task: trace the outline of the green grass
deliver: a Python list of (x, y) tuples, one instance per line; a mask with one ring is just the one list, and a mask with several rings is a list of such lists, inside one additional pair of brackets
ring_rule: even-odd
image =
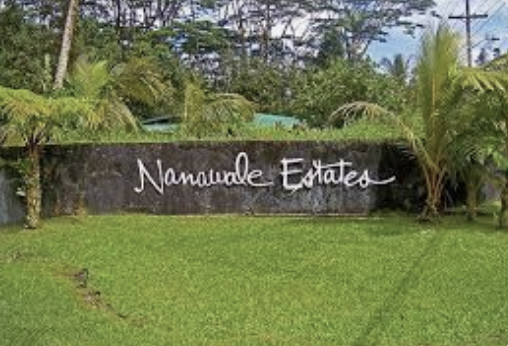
[[(438, 225), (420, 225), (409, 219), (394, 217), (368, 219), (227, 217), (190, 217), (118, 216), (55, 219), (47, 222), (43, 230), (32, 232), (9, 228), (0, 231), (0, 345), (156, 346), (161, 345), (343, 345), (358, 346), (475, 345), (508, 345), (508, 233), (497, 232), (488, 219), (472, 225), (449, 219)], [(82, 298), (86, 291), (78, 288), (72, 274), (82, 267), (90, 270), (89, 289), (101, 291), (101, 299), (94, 305)]]

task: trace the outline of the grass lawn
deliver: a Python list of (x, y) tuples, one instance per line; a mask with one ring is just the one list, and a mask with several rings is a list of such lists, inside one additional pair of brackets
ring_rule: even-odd
[[(0, 346), (79, 345), (87, 346), (230, 345), (352, 345), (405, 345), (461, 345), (504, 346), (508, 344), (508, 232), (497, 232), (489, 219), (473, 225), (450, 219), (438, 225), (418, 225), (411, 219), (392, 217), (361, 220), (328, 218), (190, 217), (118, 216), (55, 219), (47, 222), (43, 230), (31, 232), (10, 228), (0, 230)], [(89, 271), (86, 287), (82, 276), (75, 277), (82, 267)]]

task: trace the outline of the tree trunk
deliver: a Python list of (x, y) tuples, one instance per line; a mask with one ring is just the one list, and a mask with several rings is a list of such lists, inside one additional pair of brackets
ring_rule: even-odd
[(439, 211), (438, 206), (434, 203), (432, 201), (432, 197), (431, 199), (427, 199), (426, 204), (422, 213), (418, 218), (419, 221), (426, 222), (431, 222), (435, 221), (438, 217), (439, 215)]
[(75, 26), (76, 17), (78, 12), (79, 0), (69, 0), (69, 4), (63, 35), (62, 37), (60, 53), (54, 81), (54, 90), (62, 89), (65, 76), (67, 72), (68, 65), (71, 47), (73, 38), (73, 34)]
[(426, 192), (427, 194), (426, 203), (422, 213), (419, 218), (420, 221), (431, 222), (435, 220), (439, 217), (440, 213), (441, 202), (444, 185), (444, 178), (445, 174), (444, 168), (441, 168), (438, 170), (426, 167), (422, 165), (422, 169), (424, 173), (426, 184)]
[(501, 209), (499, 219), (499, 227), (504, 229), (508, 227), (508, 171), (506, 171), (505, 174), (505, 181), (503, 189), (501, 193)]
[(28, 168), (25, 174), (26, 202), (26, 227), (29, 229), (36, 229), (40, 227), (41, 207), (41, 200), (42, 196), (40, 178), (40, 149), (39, 145), (33, 144), (27, 146), (29, 163), (28, 164)]
[[(508, 170), (505, 170), (504, 177), (504, 186), (501, 192), (501, 208), (499, 218), (499, 228), (504, 229), (508, 228)], [(505, 138), (505, 157), (508, 157), (508, 138)], [(503, 108), (501, 109), (506, 110), (507, 104), (502, 97), (501, 102)], [(508, 126), (508, 115), (504, 114), (505, 121), (503, 123), (505, 127)]]
[(485, 173), (483, 173), (483, 169), (480, 163), (473, 161), (471, 165), (467, 169), (465, 173), (466, 193), (466, 201), (467, 221), (473, 221), (477, 218), (478, 200), (478, 195), (481, 188), (483, 186)]
[(472, 177), (468, 177), (466, 183), (466, 206), (467, 220), (472, 222), (476, 220), (477, 214), (477, 205), (478, 185)]

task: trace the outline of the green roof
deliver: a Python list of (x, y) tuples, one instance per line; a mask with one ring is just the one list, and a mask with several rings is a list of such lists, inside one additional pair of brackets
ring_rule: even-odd
[[(268, 127), (281, 126), (290, 128), (291, 127), (302, 124), (302, 122), (294, 117), (288, 116), (269, 114), (259, 113), (254, 116), (253, 124), (260, 127)], [(167, 117), (159, 117), (155, 118), (149, 119), (142, 121), (142, 127), (149, 131), (172, 131), (178, 129), (178, 124), (173, 122), (172, 120)]]
[(269, 126), (281, 125), (285, 127), (290, 127), (301, 124), (301, 121), (293, 117), (280, 115), (268, 114), (259, 113), (255, 115), (254, 122), (257, 125), (271, 127)]

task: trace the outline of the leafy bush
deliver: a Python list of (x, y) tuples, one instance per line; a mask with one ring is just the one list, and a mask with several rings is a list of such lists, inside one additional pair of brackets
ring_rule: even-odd
[(259, 59), (252, 59), (247, 67), (238, 66), (233, 72), (230, 85), (226, 87), (229, 91), (240, 94), (257, 105), (258, 111), (266, 113), (281, 114), (291, 114), (294, 96), (302, 86), (303, 72), (294, 67), (284, 67), (270, 63), (266, 63)]
[(366, 101), (378, 104), (390, 110), (399, 111), (405, 102), (404, 93), (400, 93), (400, 85), (392, 78), (376, 71), (373, 65), (367, 62), (358, 62), (354, 64), (343, 60), (337, 60), (324, 69), (316, 71), (309, 75), (301, 91), (296, 97), (295, 113), (313, 127), (325, 127), (328, 122), (328, 118), (336, 109), (345, 104), (357, 101)]

